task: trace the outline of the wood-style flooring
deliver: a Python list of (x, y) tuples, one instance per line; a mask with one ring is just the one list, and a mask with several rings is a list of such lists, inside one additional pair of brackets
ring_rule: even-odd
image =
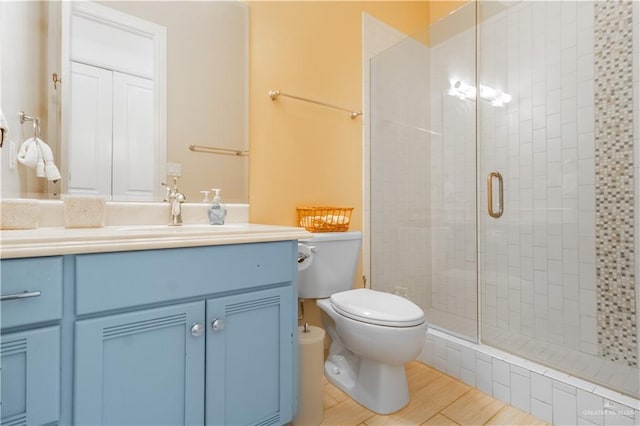
[(323, 425), (334, 426), (369, 426), (388, 425), (392, 426), (435, 425), (545, 425), (542, 421), (516, 408), (512, 407), (418, 361), (408, 363), (406, 369), (411, 399), (408, 405), (398, 412), (388, 415), (379, 415), (358, 404), (325, 379), (324, 392), (324, 414)]

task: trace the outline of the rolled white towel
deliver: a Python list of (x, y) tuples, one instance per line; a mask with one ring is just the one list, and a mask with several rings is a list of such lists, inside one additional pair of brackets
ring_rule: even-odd
[(320, 216), (305, 216), (300, 219), (300, 226), (307, 228), (310, 227), (319, 226), (323, 224), (325, 222), (324, 217)]
[(56, 181), (61, 179), (60, 172), (54, 162), (52, 150), (46, 143), (38, 138), (32, 137), (23, 142), (19, 148), (17, 158), (20, 163), (27, 167), (36, 169), (36, 176), (46, 178), (50, 181)]
[(53, 155), (52, 151), (48, 144), (38, 138), (37, 141), (42, 157), (41, 157), (44, 163), (44, 172), (43, 176), (37, 175), (41, 177), (46, 177), (50, 181), (56, 181), (62, 178), (57, 167), (54, 162)]
[(34, 138), (29, 138), (22, 143), (18, 149), (17, 160), (23, 165), (30, 168), (35, 168), (37, 164), (39, 156), (39, 150), (36, 142)]
[(343, 215), (334, 215), (330, 214), (323, 217), (325, 223), (332, 224), (347, 224), (349, 223), (349, 219), (347, 216)]

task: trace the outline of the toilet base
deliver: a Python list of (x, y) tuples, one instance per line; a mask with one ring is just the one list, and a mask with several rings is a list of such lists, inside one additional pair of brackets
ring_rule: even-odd
[(363, 406), (379, 414), (389, 414), (399, 410), (409, 403), (408, 386), (404, 366), (384, 364), (367, 359), (361, 358), (347, 350), (341, 354), (330, 354), (325, 364), (325, 375), (329, 381)]

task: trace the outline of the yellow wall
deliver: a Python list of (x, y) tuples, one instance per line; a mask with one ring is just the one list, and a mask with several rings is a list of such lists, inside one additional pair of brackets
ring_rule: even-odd
[[(362, 230), (362, 117), (352, 120), (345, 113), (283, 97), (273, 102), (268, 96), (269, 90), (278, 89), (284, 92), (362, 111), (362, 11), (367, 13), (407, 34), (422, 38), (429, 22), (429, 3), (420, 1), (352, 2), (307, 1), (285, 2), (250, 2), (250, 167), (249, 180), (250, 218), (252, 222), (297, 226), (296, 205), (333, 205), (354, 207), (351, 229)], [(311, 300), (305, 303), (305, 321), (320, 326), (320, 312)], [(439, 18), (459, 6), (458, 2), (446, 2), (436, 6), (435, 17)], [(355, 286), (360, 285), (361, 268), (359, 266)]]
[(362, 11), (366, 12), (408, 34), (413, 34), (426, 27), (428, 16), (427, 2), (270, 2), (250, 2), (250, 200), (250, 218), (251, 222), (287, 225), (296, 225), (296, 205), (334, 205), (355, 207), (351, 229), (362, 229), (362, 118), (351, 120), (346, 113), (282, 97), (273, 102), (266, 93), (273, 89), (362, 111)]
[[(329, 205), (354, 207), (351, 229), (362, 230), (362, 116), (352, 121), (346, 113), (283, 97), (273, 101), (268, 96), (269, 90), (278, 89), (284, 92), (362, 111), (362, 12), (366, 12), (408, 34), (414, 34), (425, 28), (428, 21), (427, 2), (275, 2), (250, 2), (250, 141), (249, 190), (251, 222), (297, 226), (296, 205)], [(320, 326), (320, 313), (312, 300), (305, 303), (305, 321)], [(355, 277), (362, 276), (360, 266)], [(355, 284), (360, 286), (360, 279), (356, 278)]]

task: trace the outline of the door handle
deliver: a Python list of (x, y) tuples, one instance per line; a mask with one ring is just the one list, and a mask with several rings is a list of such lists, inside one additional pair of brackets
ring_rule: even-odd
[[(488, 208), (488, 213), (491, 217), (496, 219), (501, 217), (504, 212), (504, 199), (503, 182), (503, 178), (501, 174), (497, 171), (493, 171), (488, 174), (487, 179), (487, 186)], [(493, 205), (494, 205), (493, 198), (493, 181), (495, 177), (498, 182), (498, 210), (494, 212)]]
[(37, 297), (41, 295), (41, 291), (30, 291), (26, 290), (26, 291), (19, 293), (0, 295), (0, 301), (4, 301), (22, 299), (34, 297)]

